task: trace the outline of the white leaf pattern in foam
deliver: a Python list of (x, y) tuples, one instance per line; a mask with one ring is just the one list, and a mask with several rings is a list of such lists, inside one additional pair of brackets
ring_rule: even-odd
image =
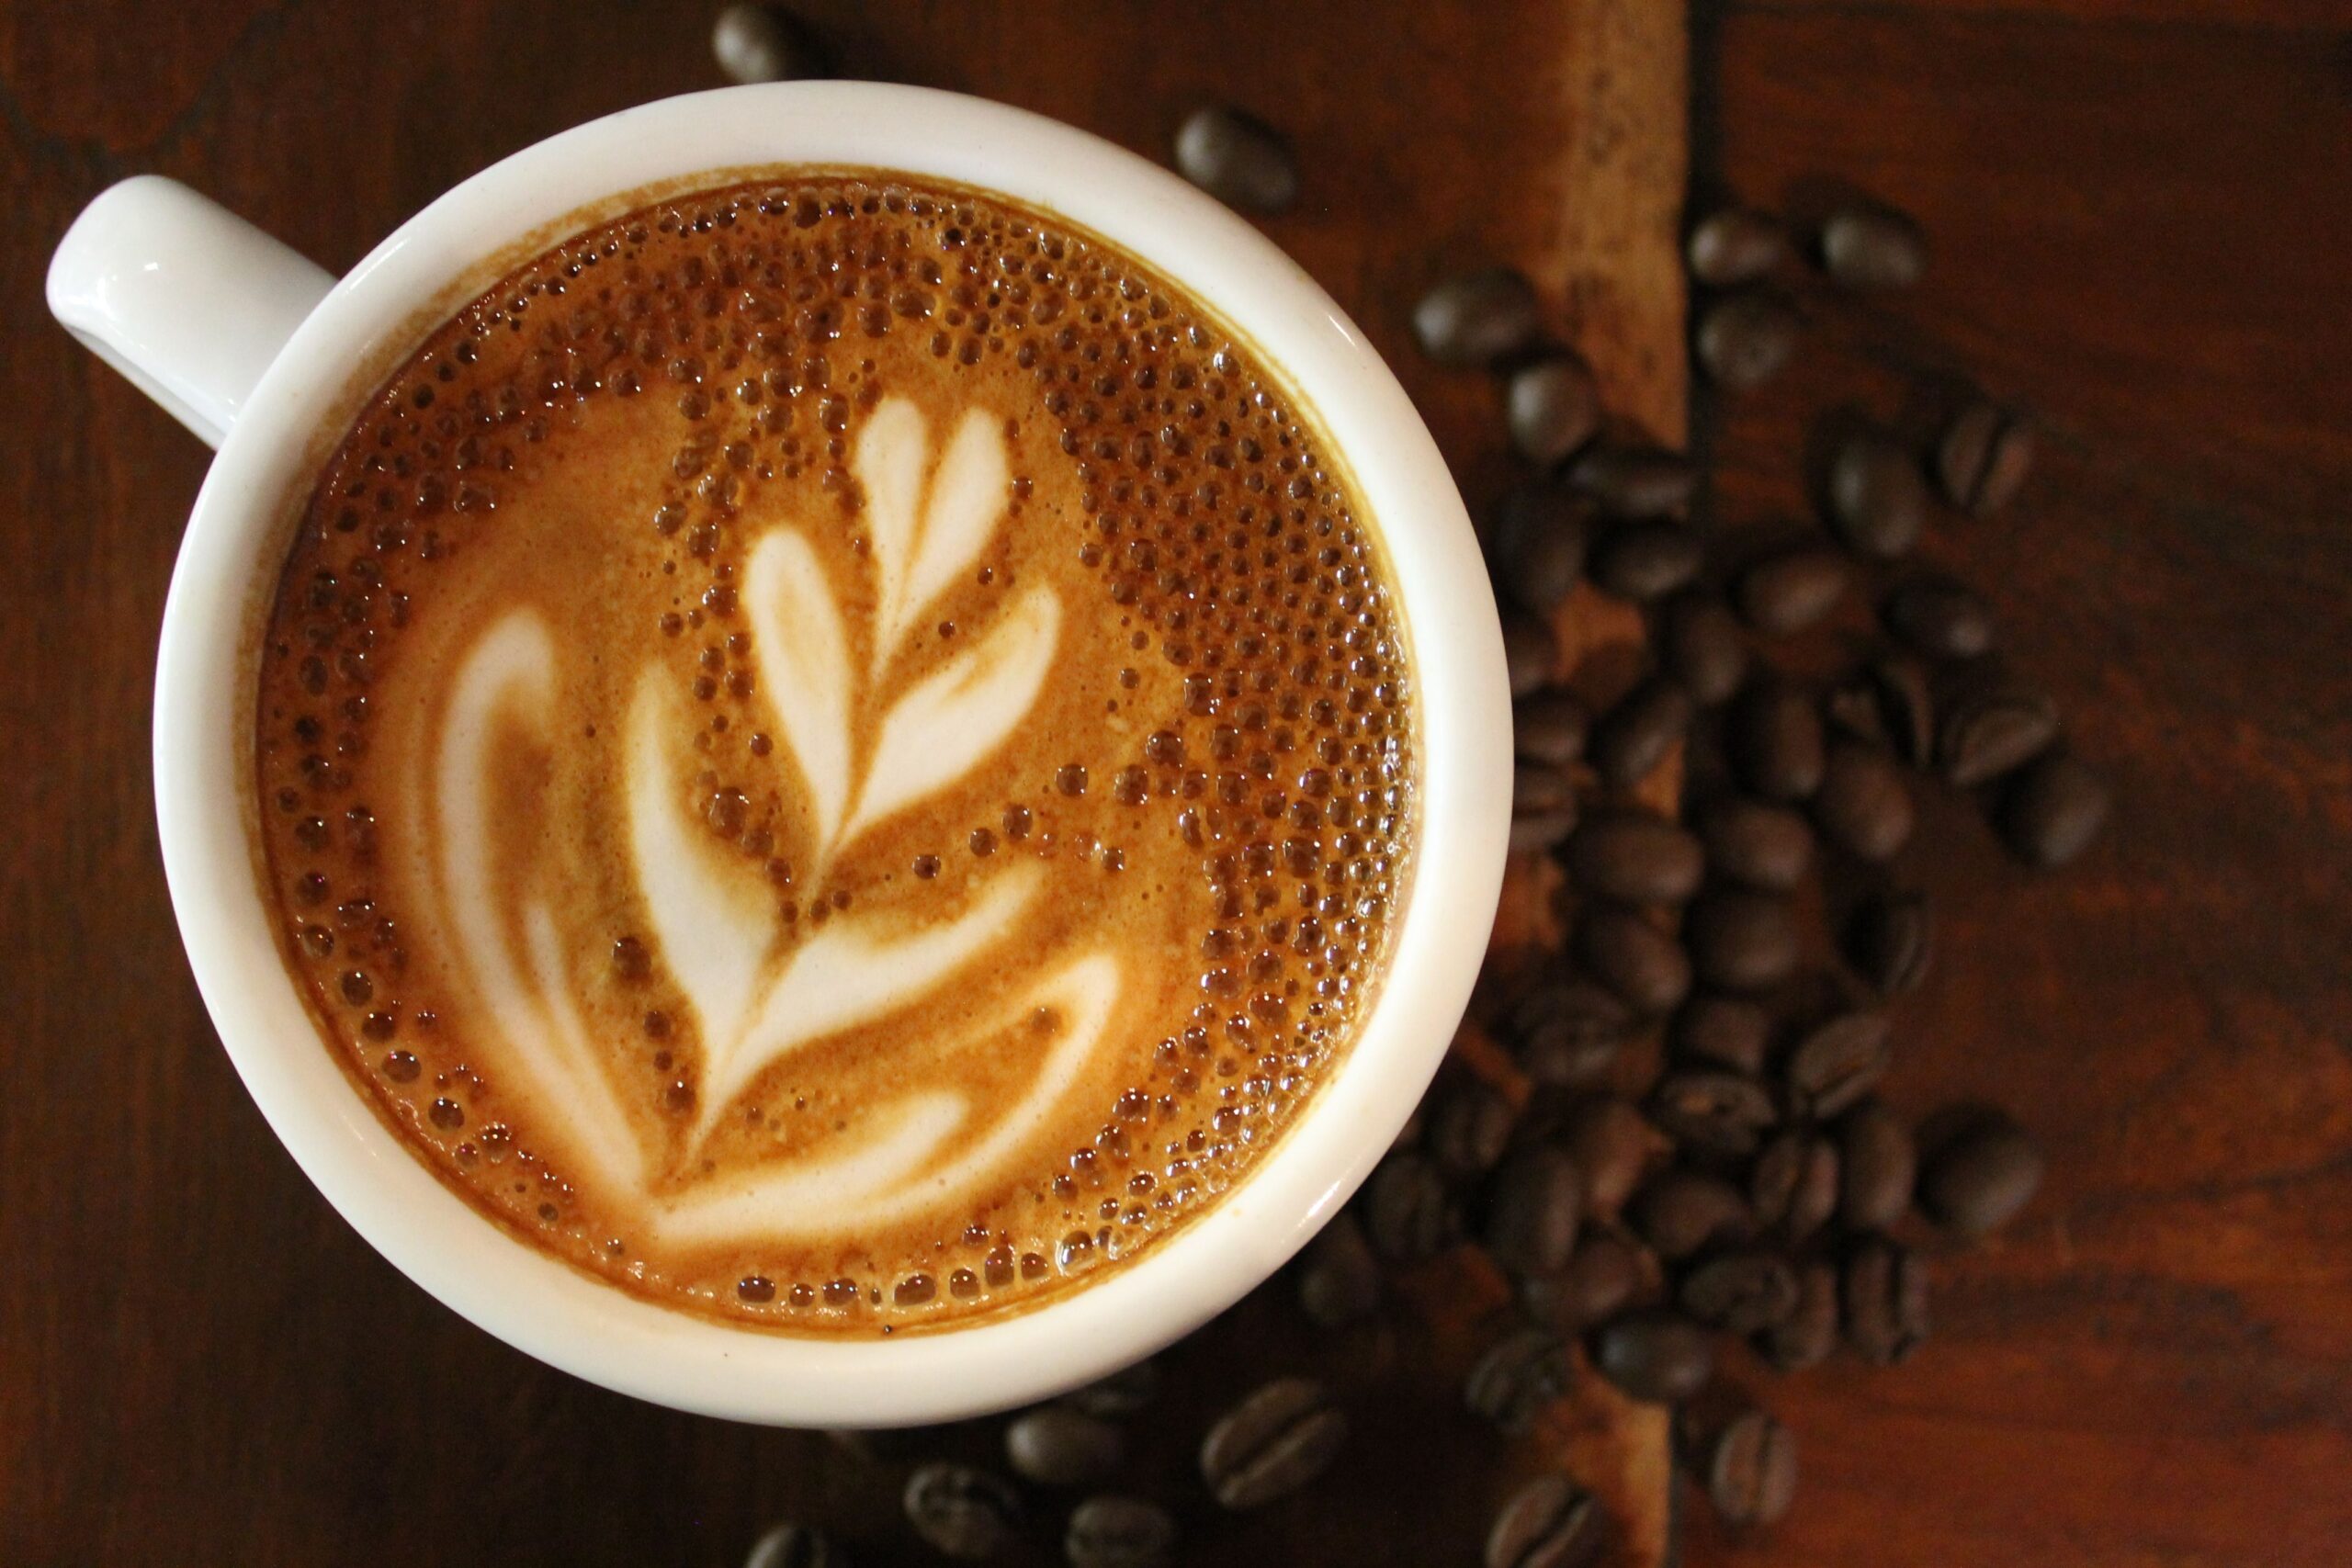
[(851, 467), (863, 492), (865, 536), (876, 573), (877, 615), (868, 653), (870, 668), (877, 676), (895, 648), (895, 626), (902, 618), (909, 581), (919, 545), (920, 513), (927, 475), (929, 433), (926, 420), (913, 401), (890, 396), (877, 403), (859, 436)]
[(877, 636), (877, 646), (896, 651), (910, 626), (951, 582), (970, 567), (987, 543), (1005, 508), (1011, 480), (1004, 442), (991, 416), (981, 408), (967, 409), (932, 475), (924, 504), (920, 537), (900, 604), (887, 613)]
[(836, 841), (851, 794), (853, 756), (850, 717), (854, 681), (843, 626), (826, 570), (806, 537), (782, 527), (764, 536), (752, 552), (746, 571), (745, 600), (753, 632), (762, 683), (808, 791), (817, 844), (827, 849)]

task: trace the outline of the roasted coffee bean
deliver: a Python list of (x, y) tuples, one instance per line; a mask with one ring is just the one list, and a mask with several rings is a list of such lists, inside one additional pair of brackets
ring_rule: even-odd
[(1661, 665), (1701, 705), (1711, 706), (1727, 700), (1745, 682), (1748, 660), (1747, 645), (1736, 618), (1721, 601), (1701, 592), (1688, 592), (1672, 597), (1663, 608), (1659, 634)]
[(1657, 1132), (1631, 1102), (1614, 1094), (1601, 1094), (1582, 1100), (1568, 1114), (1559, 1134), (1559, 1143), (1576, 1164), (1588, 1213), (1612, 1218), (1636, 1186), (1658, 1142)]
[(1745, 689), (1730, 710), (1725, 739), (1733, 767), (1747, 786), (1759, 795), (1783, 803), (1804, 800), (1818, 787), (1825, 763), (1825, 743), (1821, 721), (1806, 694), (1793, 685), (1767, 679)]
[[(1589, 1088), (1605, 1082), (1611, 1074), (1622, 1046), (1621, 1037), (1595, 1035), (1564, 1025), (1544, 1029), (1529, 1036), (1514, 1055), (1517, 1064), (1534, 1087), (1560, 1090)], [(1623, 1006), (1611, 998), (1611, 1004), (1623, 1011)]]
[(1528, 696), (1551, 682), (1558, 655), (1556, 640), (1549, 625), (1525, 611), (1505, 611), (1501, 619), (1508, 685), (1513, 699)]
[(2046, 1164), (2041, 1147), (2031, 1135), (2003, 1111), (1986, 1111), (1974, 1115), (1958, 1132), (1938, 1146), (1928, 1161), (1918, 1184), (1922, 1207), (1943, 1226), (1966, 1236), (1984, 1235), (2007, 1224), (2034, 1195), (2041, 1180)]
[(1623, 524), (1602, 537), (1593, 553), (1589, 570), (1596, 585), (1616, 597), (1642, 604), (1657, 602), (1690, 583), (1703, 564), (1705, 552), (1702, 539), (1688, 526), (1675, 522), (1647, 521)]
[(1176, 167), (1186, 179), (1229, 206), (1247, 213), (1269, 215), (1285, 211), (1296, 202), (1299, 183), (1296, 165), (1288, 140), (1267, 124), (1228, 105), (1210, 105), (1194, 111), (1180, 126), (1173, 144)]
[(757, 1540), (745, 1561), (744, 1568), (849, 1568), (850, 1559), (845, 1550), (820, 1530), (787, 1521), (775, 1526)]
[(1921, 653), (1937, 660), (1971, 660), (1991, 650), (1996, 631), (1990, 607), (1981, 595), (1966, 586), (1948, 579), (1935, 578), (1909, 582), (1891, 592), (1883, 605), (1883, 617), (1890, 631)]
[(1323, 1474), (1346, 1441), (1350, 1423), (1328, 1389), (1312, 1379), (1280, 1377), (1255, 1391), (1225, 1415), (1208, 1432), (1198, 1458), (1201, 1474), (1219, 1504), (1234, 1511), (1256, 1508), (1295, 1492)]
[(1598, 906), (1579, 911), (1576, 932), (1580, 953), (1595, 977), (1637, 1015), (1653, 1018), (1673, 1010), (1690, 992), (1692, 966), (1681, 945), (1634, 910), (1610, 906)]
[(1719, 1154), (1740, 1156), (1754, 1152), (1763, 1135), (1779, 1119), (1771, 1095), (1756, 1080), (1731, 1071), (1687, 1068), (1670, 1071), (1660, 1078), (1651, 1096), (1650, 1115), (1657, 1125), (1686, 1145)]
[(1594, 1333), (1589, 1352), (1598, 1370), (1629, 1397), (1648, 1403), (1677, 1404), (1699, 1391), (1713, 1373), (1713, 1347), (1706, 1331), (1684, 1314), (1668, 1309), (1639, 1309), (1616, 1316)]
[(1954, 506), (1975, 517), (1985, 517), (2007, 504), (2021, 488), (2032, 464), (2033, 438), (2030, 426), (2014, 412), (1986, 400), (1979, 400), (1962, 410), (1946, 429), (1938, 451), (1938, 471), (1945, 494)]
[(1780, 266), (1790, 252), (1785, 231), (1774, 218), (1762, 212), (1736, 207), (1723, 209), (1710, 214), (1693, 228), (1685, 247), (1686, 265), (1693, 280), (1708, 288), (1729, 288), (1759, 280)]
[(1668, 1037), (1672, 1059), (1683, 1065), (1713, 1066), (1752, 1077), (1762, 1071), (1770, 1042), (1772, 1021), (1763, 1008), (1748, 999), (1709, 993), (1691, 998), (1677, 1013)]
[(1643, 1187), (1631, 1202), (1633, 1228), (1661, 1257), (1671, 1260), (1690, 1258), (1711, 1245), (1741, 1243), (1752, 1237), (1755, 1224), (1747, 1200), (1724, 1179), (1678, 1167), (1662, 1172)]
[(1863, 1238), (1847, 1256), (1842, 1273), (1841, 1291), (1846, 1337), (1856, 1351), (1873, 1365), (1890, 1365), (1907, 1359), (1928, 1334), (1928, 1280), (1925, 1264), (1910, 1249), (1885, 1237), (1874, 1235)]
[(1618, 810), (1586, 818), (1567, 844), (1566, 864), (1576, 887), (1586, 896), (1635, 904), (1670, 904), (1684, 901), (1696, 891), (1704, 871), (1704, 858), (1698, 839), (1678, 824), (1646, 812)]
[(1766, 1144), (1749, 1170), (1748, 1190), (1757, 1223), (1793, 1246), (1808, 1239), (1836, 1213), (1842, 1193), (1840, 1161), (1837, 1146), (1827, 1138), (1813, 1131), (1793, 1128), (1781, 1132)]
[(945, 1557), (977, 1561), (992, 1556), (1012, 1544), (1021, 1510), (1019, 1495), (1011, 1483), (994, 1473), (952, 1462), (933, 1462), (916, 1469), (905, 1483), (901, 1503), (910, 1524), (932, 1548)]
[(1487, 1201), (1480, 1240), (1496, 1264), (1510, 1273), (1524, 1275), (1553, 1272), (1564, 1265), (1575, 1245), (1582, 1209), (1581, 1182), (1577, 1164), (1566, 1150), (1539, 1143), (1513, 1153), (1495, 1174)]
[(1167, 1509), (1148, 1500), (1117, 1495), (1097, 1495), (1080, 1502), (1072, 1512), (1064, 1539), (1065, 1555), (1071, 1568), (1164, 1568), (1173, 1560), (1178, 1535), (1176, 1520)]
[(1517, 1111), (1510, 1099), (1495, 1087), (1464, 1072), (1442, 1087), (1433, 1098), (1427, 1117), (1422, 1150), (1447, 1178), (1465, 1181), (1484, 1175), (1499, 1162), (1510, 1144)]
[(1335, 1218), (1303, 1249), (1296, 1275), (1296, 1289), (1301, 1308), (1312, 1322), (1328, 1328), (1340, 1328), (1371, 1316), (1378, 1308), (1383, 1295), (1379, 1266), (1353, 1210), (1347, 1210)]
[(1761, 990), (1780, 984), (1794, 972), (1802, 952), (1792, 905), (1781, 897), (1727, 887), (1708, 891), (1688, 908), (1682, 933), (1697, 979), (1713, 988), (1737, 991)]
[(1582, 702), (1566, 691), (1555, 688), (1540, 692), (1516, 704), (1513, 717), (1514, 746), (1520, 759), (1537, 762), (1562, 769), (1582, 758), (1591, 721), (1589, 713)]
[(1924, 528), (1930, 502), (1924, 479), (1912, 457), (1890, 438), (1871, 432), (1849, 436), (1832, 457), (1827, 483), (1828, 522), (1842, 542), (1858, 555), (1878, 559), (1894, 559), (1910, 553)]
[(1087, 1415), (1109, 1420), (1132, 1416), (1149, 1407), (1158, 1398), (1159, 1384), (1159, 1364), (1147, 1358), (1061, 1396), (1060, 1403)]
[(1569, 777), (1560, 767), (1522, 760), (1515, 764), (1510, 847), (1513, 852), (1532, 852), (1550, 849), (1567, 839), (1577, 827), (1580, 817), (1574, 788)]
[(1754, 561), (1742, 570), (1735, 584), (1734, 598), (1742, 617), (1758, 632), (1770, 636), (1792, 635), (1818, 624), (1837, 607), (1850, 581), (1850, 571), (1843, 557), (1830, 549), (1812, 545), (1783, 548)]
[(1776, 290), (1754, 288), (1716, 299), (1702, 309), (1695, 335), (1695, 349), (1699, 363), (1714, 383), (1734, 390), (1750, 389), (1768, 381), (1785, 367), (1795, 351), (1802, 331), (1802, 319), (1792, 304)]
[(1838, 1218), (1850, 1231), (1889, 1230), (1909, 1209), (1917, 1175), (1917, 1152), (1910, 1126), (1889, 1107), (1876, 1098), (1867, 1098), (1842, 1115), (1837, 1126), (1842, 1178)]
[(1933, 759), (1936, 737), (1936, 711), (1931, 684), (1925, 668), (1916, 660), (1896, 655), (1875, 660), (1865, 676), (1879, 725), (1877, 735), (1858, 737), (1866, 739), (1883, 739), (1901, 759), (1916, 767), (1926, 767)]
[(1589, 443), (1599, 431), (1602, 411), (1595, 377), (1585, 361), (1573, 354), (1560, 353), (1542, 357), (1513, 371), (1505, 389), (1506, 423), (1513, 446), (1523, 457), (1541, 467), (1549, 468), (1560, 463)]
[(1590, 500), (1552, 480), (1537, 479), (1513, 487), (1498, 510), (1489, 547), (1493, 576), (1507, 598), (1539, 615), (1546, 615), (1566, 599), (1581, 577), (1595, 509)]
[(1811, 1030), (1792, 1049), (1783, 1073), (1792, 1107), (1798, 1112), (1826, 1119), (1838, 1115), (1873, 1089), (1888, 1065), (1890, 1051), (1886, 1021), (1879, 1014), (1860, 1010), (1835, 1017)]
[(1541, 330), (1540, 309), (1533, 287), (1518, 272), (1498, 266), (1454, 276), (1432, 288), (1414, 308), (1413, 327), (1422, 352), (1441, 364), (1461, 367), (1486, 366), (1532, 347)]
[(1937, 732), (1937, 761), (1946, 779), (1959, 788), (1972, 788), (2008, 774), (2046, 751), (2057, 739), (2060, 726), (2055, 705), (2042, 694), (2001, 684), (1965, 694), (1943, 716)]
[(1832, 279), (1845, 288), (1864, 290), (1905, 289), (1916, 284), (1924, 273), (1927, 258), (1926, 241), (1917, 225), (1908, 216), (1874, 203), (1855, 202), (1830, 213), (1820, 233), (1821, 262)]
[(1909, 841), (1917, 819), (1909, 789), (1898, 764), (1884, 752), (1855, 741), (1839, 739), (1828, 746), (1821, 784), (1810, 802), (1813, 815), (1825, 838), (1858, 858), (1877, 863), (1890, 859)]
[(2058, 749), (2043, 754), (2021, 771), (2001, 805), (2000, 824), (2006, 840), (2018, 858), (2037, 868), (2052, 869), (2074, 860), (2091, 845), (2103, 827), (2111, 807), (2109, 790), (2098, 775), (2069, 752)]
[(1781, 1371), (1796, 1371), (1817, 1365), (1834, 1352), (1839, 1337), (1839, 1283), (1838, 1271), (1829, 1262), (1816, 1260), (1800, 1269), (1798, 1295), (1794, 1309), (1780, 1323), (1758, 1334), (1756, 1343), (1758, 1352)]
[(1618, 791), (1631, 791), (1659, 766), (1686, 735), (1693, 715), (1689, 694), (1670, 679), (1653, 677), (1634, 687), (1596, 725), (1591, 743), (1592, 761), (1603, 780)]
[(1860, 902), (1846, 928), (1845, 953), (1856, 974), (1880, 994), (1890, 996), (1915, 989), (1924, 978), (1932, 959), (1933, 924), (1927, 897), (1921, 893), (1891, 891), (1873, 894)]
[(1453, 1244), (1459, 1236), (1459, 1218), (1444, 1180), (1433, 1162), (1417, 1151), (1388, 1155), (1375, 1169), (1366, 1183), (1362, 1214), (1366, 1235), (1377, 1254), (1395, 1262), (1413, 1262), (1430, 1258)]
[(1005, 1430), (1006, 1462), (1023, 1479), (1046, 1485), (1078, 1486), (1098, 1480), (1116, 1469), (1124, 1454), (1124, 1441), (1119, 1427), (1066, 1405), (1047, 1404), (1029, 1410), (1013, 1420)]
[(1624, 1239), (1606, 1232), (1592, 1232), (1583, 1236), (1566, 1266), (1558, 1273), (1526, 1277), (1520, 1283), (1520, 1302), (1533, 1318), (1564, 1335), (1577, 1335), (1622, 1310), (1646, 1288), (1647, 1278), (1641, 1252)]
[(1543, 1410), (1567, 1392), (1572, 1373), (1567, 1346), (1559, 1336), (1544, 1327), (1529, 1326), (1513, 1329), (1486, 1349), (1472, 1366), (1464, 1385), (1466, 1407), (1507, 1434), (1526, 1433)]
[(1569, 480), (1578, 491), (1593, 499), (1607, 514), (1622, 519), (1646, 519), (1686, 515), (1697, 487), (1697, 470), (1685, 455), (1651, 446), (1603, 445), (1588, 449), (1569, 468)]
[(1698, 829), (1709, 866), (1722, 876), (1762, 891), (1785, 893), (1795, 889), (1811, 868), (1814, 856), (1814, 834), (1804, 815), (1788, 807), (1743, 796), (1724, 796), (1710, 803), (1699, 815)]
[(1699, 1264), (1684, 1277), (1679, 1295), (1681, 1305), (1694, 1318), (1736, 1335), (1754, 1334), (1783, 1320), (1795, 1307), (1799, 1287), (1796, 1272), (1786, 1258), (1770, 1251), (1742, 1249), (1718, 1255)]
[(1796, 1480), (1796, 1450), (1794, 1436), (1786, 1426), (1761, 1409), (1749, 1409), (1724, 1425), (1710, 1447), (1702, 1472), (1711, 1504), (1726, 1522), (1742, 1529), (1770, 1525), (1784, 1517), (1792, 1499)]
[(800, 19), (773, 6), (738, 3), (722, 10), (714, 26), (711, 47), (718, 64), (729, 80), (741, 85), (825, 77), (831, 73), (829, 56), (820, 38)]
[(1523, 1072), (1536, 1083), (1569, 1089), (1605, 1077), (1634, 1020), (1632, 1013), (1611, 992), (1589, 980), (1570, 977), (1539, 986), (1513, 1008), (1509, 1021), (1514, 1053)]
[(1592, 1568), (1600, 1560), (1606, 1538), (1606, 1521), (1592, 1495), (1566, 1475), (1555, 1473), (1540, 1476), (1521, 1486), (1499, 1508), (1486, 1539), (1483, 1568)]

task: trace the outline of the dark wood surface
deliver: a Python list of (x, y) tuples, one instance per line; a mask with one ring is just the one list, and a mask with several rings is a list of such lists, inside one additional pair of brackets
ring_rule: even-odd
[[(2325, 1564), (2352, 1546), (2352, 317), (2343, 307), (2352, 234), (2352, 15), (2322, 0), (1925, 0), (1701, 7), (1692, 49), (1696, 182), (1778, 204), (1838, 175), (1910, 208), (1934, 235), (1933, 269), (1915, 297), (1860, 308), (1817, 297), (1801, 363), (1767, 392), (1698, 411), (1731, 523), (1801, 508), (1792, 457), (1810, 411), (1846, 399), (1894, 414), (1921, 380), (1962, 370), (2041, 410), (2051, 434), (2028, 497), (1995, 523), (1940, 528), (1928, 552), (1987, 585), (2016, 657), (2064, 703), (2075, 743), (2118, 787), (2108, 840), (2064, 876), (2017, 871), (1962, 806), (1934, 804), (1913, 872), (1944, 915), (1939, 973), (1902, 1011), (1901, 1104), (1993, 1094), (2012, 1100), (2054, 1148), (2046, 1195), (2002, 1243), (1938, 1260), (1937, 1340), (1899, 1372), (1840, 1364), (1788, 1382), (1735, 1365), (1800, 1430), (1806, 1478), (1796, 1513), (1763, 1539), (1736, 1540), (1688, 1509), (1694, 1563)], [(875, 1472), (821, 1443), (654, 1413), (539, 1370), (433, 1305), (360, 1245), (279, 1152), (217, 1049), (181, 960), (154, 847), (145, 721), (155, 624), (202, 450), (48, 322), (39, 291), (49, 248), (83, 199), (119, 175), (156, 169), (205, 187), (335, 267), (459, 175), (565, 123), (711, 83), (702, 8), (590, 5), (18, 4), (0, 7), (0, 819), (8, 823), (0, 938), (0, 1562), (729, 1562), (778, 1506), (871, 1513)], [(1309, 170), (1307, 207), (1273, 229), (1395, 352), (1404, 307), (1429, 277), (1482, 253), (1521, 261), (1560, 289), (1620, 408), (1669, 435), (1681, 399), (1674, 297), (1624, 292), (1621, 219), (1643, 128), (1571, 112), (1622, 39), (1577, 32), (1577, 7), (1258, 6), (1023, 8), (1071, 38), (1042, 45), (967, 6), (906, 3), (831, 12), (851, 70), (998, 93), (1156, 151), (1193, 98), (1232, 96), (1293, 129)], [(1476, 429), (1490, 390), (1396, 356), (1476, 497), (1498, 478)]]

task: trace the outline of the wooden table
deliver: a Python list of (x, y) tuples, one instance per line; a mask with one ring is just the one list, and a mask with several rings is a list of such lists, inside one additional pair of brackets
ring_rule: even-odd
[[(2015, 871), (1961, 811), (1931, 815), (1944, 956), (1928, 992), (1906, 1006), (1903, 1103), (1995, 1091), (2016, 1100), (2056, 1150), (2046, 1197), (2006, 1242), (1941, 1266), (1937, 1341), (1899, 1373), (1840, 1365), (1781, 1385), (1738, 1366), (1801, 1430), (1807, 1474), (1798, 1511), (1767, 1539), (1736, 1541), (1689, 1508), (1692, 1562), (2331, 1563), (2352, 1543), (2352, 671), (2344, 616), (2352, 598), (2352, 326), (2341, 306), (2352, 210), (2343, 8), (2299, 0), (1964, 0), (1799, 4), (1702, 8), (1691, 50), (1696, 185), (1778, 203), (1813, 174), (1841, 174), (1918, 212), (1938, 249), (1917, 297), (1861, 311), (1819, 300), (1802, 363), (1768, 392), (1697, 412), (1727, 514), (1798, 505), (1789, 453), (1808, 409), (1842, 397), (1894, 407), (1918, 375), (1963, 367), (2044, 411), (2053, 434), (2028, 500), (1996, 523), (1941, 533), (1935, 550), (1989, 586), (2015, 652), (2066, 702), (2075, 740), (2118, 784), (2115, 829), (2082, 868), (2047, 880)], [(154, 628), (201, 449), (48, 322), (39, 292), (49, 247), (83, 199), (122, 174), (157, 169), (211, 191), (334, 267), (458, 176), (564, 124), (713, 82), (700, 6), (663, 19), (619, 0), (459, 6), (18, 4), (0, 8), (0, 310), (5, 310), (0, 649), (0, 819), (10, 824), (0, 936), (0, 1562), (606, 1561), (728, 1563), (777, 1508), (868, 1517), (883, 1506), (873, 1469), (820, 1442), (652, 1412), (539, 1369), (435, 1307), (356, 1241), (277, 1149), (217, 1048), (181, 959), (154, 847), (145, 728)], [(1522, 262), (1562, 293), (1621, 410), (1669, 436), (1683, 413), (1678, 284), (1637, 249), (1658, 236), (1640, 203), (1679, 183), (1679, 125), (1578, 113), (1597, 90), (1679, 76), (1647, 5), (1027, 6), (1029, 37), (980, 24), (977, 5), (820, 5), (851, 71), (1010, 96), (1157, 152), (1191, 101), (1234, 97), (1292, 129), (1309, 171), (1307, 205), (1272, 226), (1399, 362), (1475, 496), (1496, 484), (1483, 382), (1435, 377), (1403, 352), (1402, 310), (1443, 269), (1488, 254)], [(1334, 1530), (1271, 1522), (1289, 1562), (1382, 1536), (1363, 1515)]]

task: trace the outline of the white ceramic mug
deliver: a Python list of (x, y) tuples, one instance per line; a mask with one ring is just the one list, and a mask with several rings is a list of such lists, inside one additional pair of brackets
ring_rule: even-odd
[[(650, 104), (564, 132), (475, 175), (430, 204), (340, 281), (187, 188), (153, 176), (126, 181), (93, 201), (61, 243), (47, 279), (51, 310), (71, 331), (219, 450), (190, 515), (164, 618), (154, 716), (155, 795), (169, 886), (198, 985), (235, 1066), (277, 1135), (332, 1204), (397, 1268), (462, 1315), (533, 1356), (602, 1385), (685, 1410), (781, 1425), (885, 1426), (942, 1421), (1035, 1400), (1118, 1369), (1197, 1327), (1271, 1274), (1332, 1215), (1382, 1156), (1443, 1057), (1484, 953), (1498, 897), (1510, 807), (1510, 717), (1497, 614), (1468, 520), (1438, 451), (1393, 377), (1331, 299), (1253, 229), (1163, 170), (1072, 128), (996, 104), (900, 85), (825, 83), (727, 89)], [(1096, 231), (1178, 281), (1252, 344), (1311, 410), (1354, 476), (1395, 570), (1419, 696), (1421, 792), (1412, 880), (1385, 982), (1353, 1046), (1299, 1121), (1240, 1185), (1192, 1224), (1099, 1281), (1001, 1320), (892, 1340), (800, 1337), (731, 1326), (633, 1297), (515, 1239), (446, 1188), (381, 1121), (320, 1038), (282, 959), (253, 842), (253, 647), (320, 460), (369, 391), (449, 313), (542, 243), (641, 204), (648, 188), (794, 164), (901, 171), (997, 191)]]

